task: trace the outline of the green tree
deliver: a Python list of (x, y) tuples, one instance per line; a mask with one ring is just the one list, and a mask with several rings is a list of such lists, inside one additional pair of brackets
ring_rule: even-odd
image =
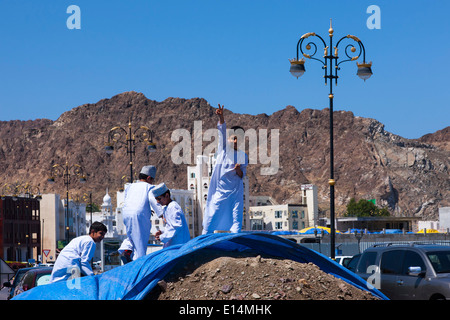
[(389, 211), (385, 208), (380, 209), (372, 202), (364, 199), (360, 199), (357, 203), (353, 197), (349, 202), (347, 206), (347, 211), (344, 216), (350, 217), (367, 217), (386, 216), (390, 216)]
[(90, 212), (90, 207), (92, 204), (92, 211), (95, 212), (100, 212), (101, 210), (99, 206), (100, 205), (98, 205), (94, 203), (90, 204), (91, 203), (87, 203), (86, 208), (86, 212)]

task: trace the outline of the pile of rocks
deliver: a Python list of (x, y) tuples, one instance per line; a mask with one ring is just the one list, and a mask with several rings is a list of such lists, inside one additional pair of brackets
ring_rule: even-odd
[(218, 257), (204, 263), (199, 259), (203, 257), (192, 257), (189, 262), (184, 262), (176, 267), (165, 279), (160, 281), (154, 291), (146, 297), (150, 299), (169, 300), (376, 300), (377, 298), (367, 291), (363, 291), (344, 281), (320, 270), (314, 263), (300, 263), (290, 260), (259, 256), (253, 257), (234, 257), (230, 256)]

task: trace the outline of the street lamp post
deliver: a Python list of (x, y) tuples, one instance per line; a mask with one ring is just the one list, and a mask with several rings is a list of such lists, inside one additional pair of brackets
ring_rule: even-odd
[(74, 198), (74, 200), (77, 206), (79, 206), (81, 202), (87, 203), (86, 204), (86, 210), (89, 205), (90, 219), (90, 225), (92, 225), (92, 219), (93, 207), (92, 196), (92, 192), (88, 193), (90, 194), (84, 193), (81, 195), (76, 195)]
[[(154, 134), (152, 130), (145, 126), (141, 126), (134, 131), (132, 130), (131, 119), (128, 124), (128, 131), (123, 128), (118, 126), (111, 128), (108, 134), (108, 141), (105, 145), (105, 152), (110, 155), (114, 150), (114, 144), (119, 143), (126, 145), (126, 151), (129, 156), (130, 162), (130, 182), (133, 183), (133, 155), (135, 154), (136, 146), (136, 142), (145, 142), (147, 145), (147, 149), (149, 152), (153, 152), (156, 150), (156, 146), (153, 142), (153, 136)], [(122, 139), (125, 138), (125, 141)]]
[[(358, 60), (362, 54), (363, 61), (361, 64), (357, 62), (357, 75), (365, 81), (373, 74), (371, 68), (372, 62), (367, 63), (365, 59), (365, 49), (363, 44), (360, 39), (353, 35), (349, 35), (342, 37), (333, 48), (333, 36), (334, 30), (330, 19), (329, 40), (329, 45), (327, 45), (324, 39), (320, 36), (313, 32), (303, 34), (297, 44), (297, 58), (290, 60), (291, 65), (290, 70), (291, 74), (297, 78), (301, 77), (305, 72), (305, 58), (318, 61), (322, 64), (324, 71), (325, 84), (330, 83), (329, 98), (329, 110), (330, 114), (329, 118), (330, 136), (330, 177), (328, 181), (330, 188), (330, 220), (331, 224), (330, 245), (330, 258), (335, 259), (335, 189), (334, 166), (333, 121), (333, 79), (337, 86), (338, 72), (341, 63), (345, 62)], [(323, 44), (324, 55), (323, 56), (324, 60), (315, 57), (318, 47), (314, 41), (304, 42), (311, 37), (317, 37), (319, 43)], [(348, 39), (353, 40), (357, 44), (349, 44), (344, 48), (345, 57), (340, 60), (338, 54), (339, 45), (343, 41)], [(304, 58), (299, 59), (300, 52)], [(305, 53), (303, 49), (306, 49), (309, 53)]]
[(65, 237), (67, 244), (69, 240), (69, 186), (71, 182), (71, 177), (78, 177), (81, 183), (86, 183), (86, 176), (84, 170), (82, 166), (78, 164), (69, 165), (67, 160), (63, 166), (58, 164), (53, 165), (50, 171), (50, 175), (47, 181), (52, 184), (55, 182), (55, 177), (59, 176), (63, 178), (66, 189), (66, 194), (65, 217)]

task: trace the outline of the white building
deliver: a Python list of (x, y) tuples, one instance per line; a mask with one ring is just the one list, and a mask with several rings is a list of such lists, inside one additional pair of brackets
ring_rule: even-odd
[(317, 202), (317, 187), (313, 185), (302, 185), (301, 190), (302, 194), (301, 203), (297, 204), (283, 204), (267, 205), (269, 201), (269, 197), (265, 198), (261, 197), (255, 200), (261, 204), (258, 206), (251, 206), (249, 209), (249, 230), (284, 231), (297, 231), (307, 227), (313, 226), (317, 224), (318, 211)]
[(450, 207), (440, 207), (438, 210), (439, 220), (438, 229), (442, 232), (448, 232), (446, 231), (450, 230)]
[[(126, 236), (126, 230), (123, 223), (122, 213), (123, 197), (123, 192), (117, 191), (117, 199), (116, 210), (113, 209), (112, 200), (109, 194), (107, 188), (101, 207), (101, 212), (92, 212), (92, 223), (97, 221), (103, 223), (107, 228), (107, 232), (104, 238), (114, 238), (119, 240), (123, 240)], [(86, 229), (88, 233), (90, 225), (90, 221), (88, 221), (86, 225)]]
[(269, 196), (254, 196), (250, 195), (249, 198), (249, 207), (258, 206), (278, 205), (279, 204), (276, 200)]

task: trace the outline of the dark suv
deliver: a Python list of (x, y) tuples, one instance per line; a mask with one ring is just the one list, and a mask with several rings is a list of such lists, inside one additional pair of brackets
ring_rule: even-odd
[(414, 299), (422, 300), (435, 299), (450, 299), (450, 246), (413, 244), (409, 245), (389, 245), (377, 246), (366, 249), (361, 256), (356, 266), (355, 273), (367, 281), (368, 287), (374, 286), (391, 299), (413, 300)]

